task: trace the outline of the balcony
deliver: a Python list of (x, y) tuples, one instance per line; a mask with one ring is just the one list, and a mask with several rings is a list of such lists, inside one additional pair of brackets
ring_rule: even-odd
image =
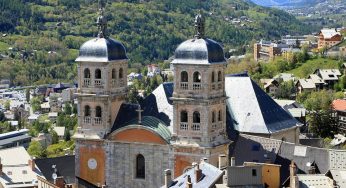
[(200, 83), (193, 83), (193, 90), (201, 90), (202, 88), (202, 84)]
[(84, 117), (83, 123), (86, 124), (91, 124), (91, 117), (89, 116), (85, 116), (87, 117)]
[(94, 82), (94, 86), (97, 87), (101, 87), (102, 85), (102, 79), (95, 79)]
[(100, 117), (95, 117), (94, 120), (95, 125), (99, 125), (102, 124), (102, 118)]
[(111, 82), (111, 84), (113, 87), (117, 85), (117, 80), (116, 79), (112, 79)]
[(186, 122), (181, 122), (180, 125), (180, 130), (188, 130), (188, 123)]
[(119, 86), (121, 87), (125, 86), (125, 79), (120, 79), (119, 82)]
[(88, 87), (89, 86), (91, 82), (90, 78), (84, 78), (83, 82), (83, 86), (86, 87)]
[(200, 123), (193, 123), (192, 126), (192, 130), (195, 131), (199, 131), (200, 129)]
[(212, 129), (217, 129), (218, 125), (217, 123), (212, 123)]
[(215, 90), (216, 88), (216, 84), (212, 83), (211, 86), (212, 90)]
[(218, 83), (218, 89), (222, 89), (222, 83)]
[(180, 84), (180, 88), (183, 90), (188, 90), (188, 82), (181, 82)]

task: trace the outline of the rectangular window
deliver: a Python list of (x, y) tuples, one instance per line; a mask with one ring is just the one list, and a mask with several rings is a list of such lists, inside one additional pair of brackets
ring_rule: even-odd
[(257, 170), (256, 169), (252, 169), (252, 176), (257, 176)]

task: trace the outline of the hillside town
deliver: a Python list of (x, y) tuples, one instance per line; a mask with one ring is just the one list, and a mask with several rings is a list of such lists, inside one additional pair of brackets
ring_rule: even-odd
[[(311, 35), (285, 35), (279, 40), (256, 39), (250, 54), (242, 54), (243, 58), (250, 57), (257, 63), (259, 76), (254, 76), (248, 71), (233, 73), (227, 72), (235, 57), (226, 58), (223, 44), (209, 38), (209, 32), (205, 17), (213, 15), (199, 12), (190, 24), (192, 37), (178, 44), (169, 59), (161, 63), (151, 63), (139, 68), (129, 68), (128, 49), (124, 45), (126, 41), (115, 39), (109, 33), (108, 18), (105, 14), (107, 6), (100, 1), (97, 22), (97, 36), (86, 41), (79, 47), (75, 69), (76, 79), (65, 82), (16, 87), (10, 79), (0, 79), (0, 188), (81, 188), (114, 187), (145, 188), (149, 187), (174, 188), (237, 188), (241, 187), (276, 188), (325, 188), (346, 187), (346, 28), (324, 28)], [(267, 66), (286, 61), (288, 69), (277, 74), (262, 74)], [(244, 15), (239, 18), (223, 17), (239, 28), (254, 22)], [(320, 60), (326, 64), (330, 61), (333, 65), (329, 67), (312, 66), (299, 73), (296, 69), (311, 62)]]

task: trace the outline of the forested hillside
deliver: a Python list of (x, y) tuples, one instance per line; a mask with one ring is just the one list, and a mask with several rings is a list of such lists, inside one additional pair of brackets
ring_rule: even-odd
[[(108, 20), (108, 30), (112, 37), (121, 41), (126, 46), (130, 60), (130, 66), (135, 67), (145, 64), (157, 62), (167, 59), (173, 55), (174, 50), (180, 42), (194, 35), (193, 18), (200, 8), (206, 17), (206, 35), (223, 43), (226, 53), (231, 49), (237, 49), (237, 53), (241, 54), (245, 52), (247, 45), (254, 41), (262, 38), (273, 39), (286, 34), (298, 34), (309, 33), (313, 28), (304, 25), (293, 17), (280, 10), (265, 8), (239, 0), (211, 0), (201, 1), (193, 0), (189, 1), (183, 0), (126, 0), (120, 1), (108, 0), (106, 10), (106, 16)], [(96, 20), (97, 16), (97, 0), (0, 0), (0, 31), (3, 35), (0, 39), (0, 53), (10, 58), (0, 61), (0, 69), (5, 70), (0, 74), (0, 78), (10, 78), (17, 85), (53, 82), (57, 80), (70, 80), (74, 78), (76, 72), (73, 66), (73, 62), (77, 55), (79, 46), (84, 42), (96, 36), (97, 32)], [(231, 23), (233, 19), (241, 20), (240, 24)]]

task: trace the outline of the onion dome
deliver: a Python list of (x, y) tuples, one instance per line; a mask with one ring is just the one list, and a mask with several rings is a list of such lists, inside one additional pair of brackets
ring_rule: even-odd
[(104, 9), (102, 5), (101, 1), (99, 1), (100, 10), (100, 14), (97, 20), (98, 27), (99, 31), (97, 38), (89, 40), (82, 45), (79, 51), (79, 55), (76, 60), (78, 62), (106, 62), (118, 60), (128, 59), (126, 54), (126, 50), (123, 44), (120, 42), (107, 36), (107, 21), (104, 15)]
[(177, 48), (175, 52), (175, 58), (172, 63), (193, 64), (205, 64), (224, 63), (226, 62), (223, 49), (219, 43), (213, 40), (204, 37), (204, 27), (205, 23), (204, 19), (200, 13), (195, 18), (195, 22), (196, 34), (194, 38), (185, 41), (180, 44)]

